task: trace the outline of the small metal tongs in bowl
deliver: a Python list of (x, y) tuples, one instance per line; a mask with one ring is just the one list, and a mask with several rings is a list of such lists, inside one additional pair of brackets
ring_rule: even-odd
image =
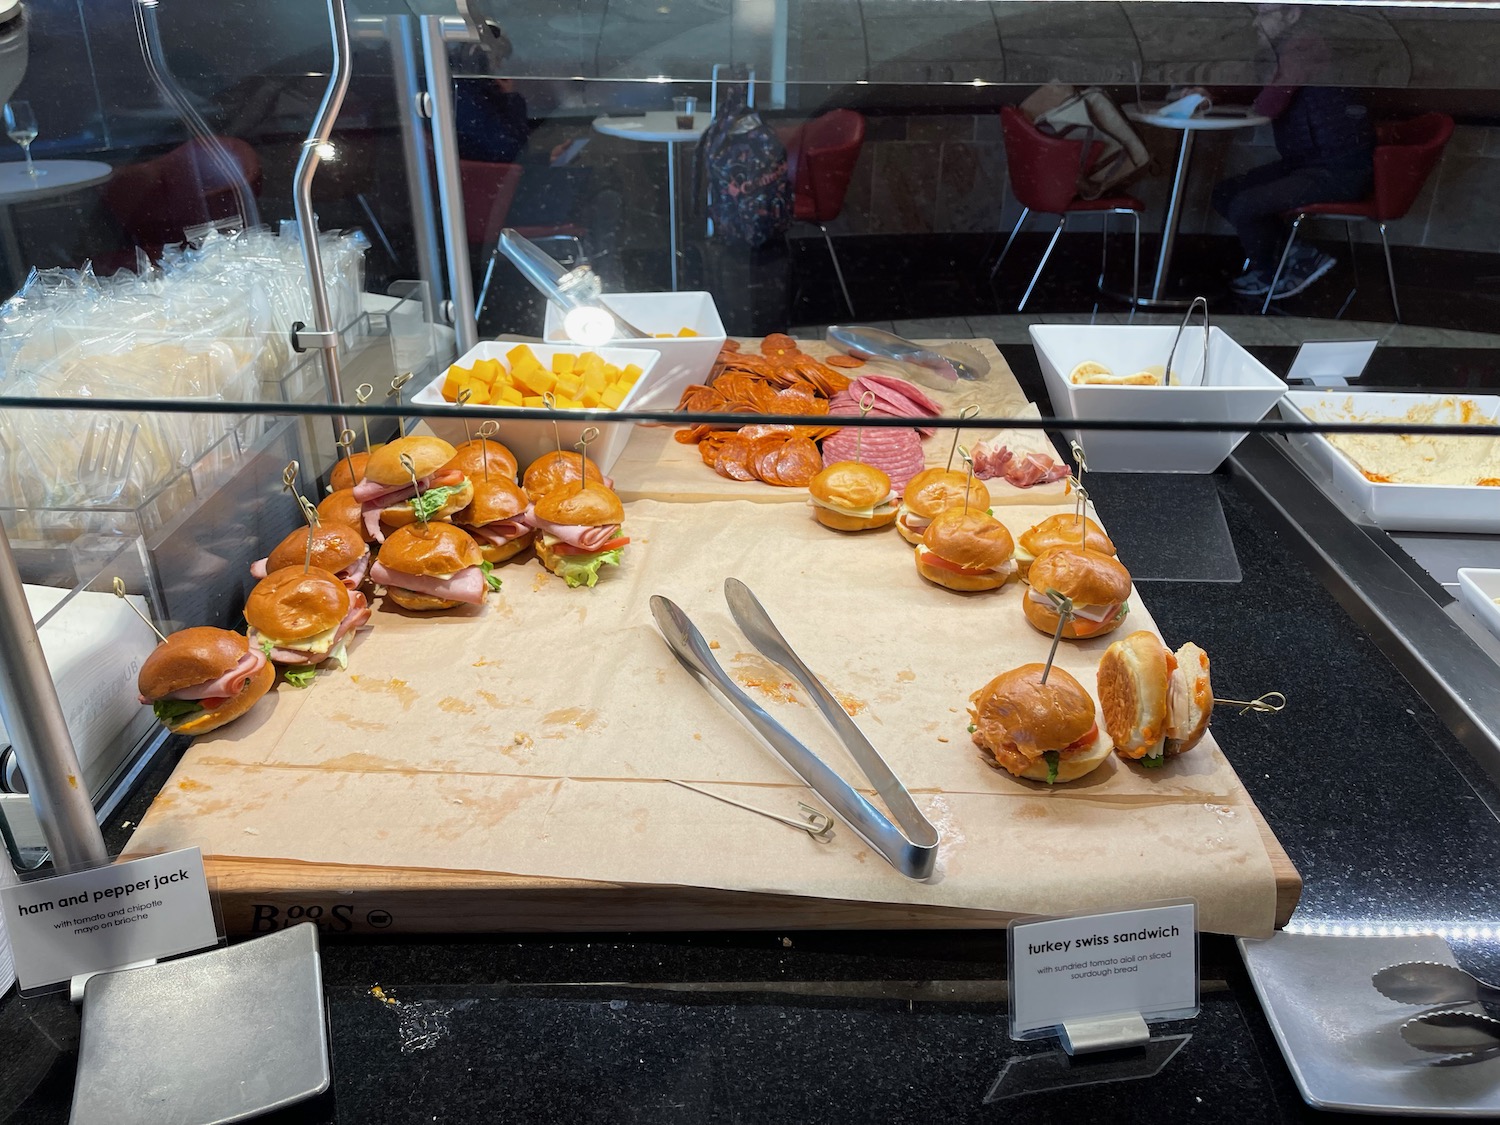
[(701, 633), (676, 603), (660, 595), (652, 596), (650, 603), (655, 623), (680, 663), (728, 710), (826, 802), (852, 829), (908, 878), (927, 879), (934, 871), (941, 836), (890, 768), (831, 693), (793, 651), (749, 588), (734, 578), (725, 581), (725, 593), (733, 618), (754, 646), (768, 658), (787, 670), (810, 694), (816, 708), (831, 725), (880, 796), (896, 824), (858, 792), (742, 690), (718, 663)]

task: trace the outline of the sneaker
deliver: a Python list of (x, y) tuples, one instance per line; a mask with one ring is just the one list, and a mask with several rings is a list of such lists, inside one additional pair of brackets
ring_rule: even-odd
[(1314, 251), (1310, 254), (1305, 256), (1300, 255), (1288, 266), (1271, 299), (1280, 300), (1299, 294), (1328, 273), (1336, 264), (1336, 258), (1318, 251)]
[(1250, 269), (1230, 282), (1230, 288), (1236, 294), (1248, 297), (1264, 296), (1270, 289), (1270, 277), (1258, 269)]

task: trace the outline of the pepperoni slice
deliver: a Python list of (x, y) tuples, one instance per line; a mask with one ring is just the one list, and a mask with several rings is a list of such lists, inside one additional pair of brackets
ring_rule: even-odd
[(738, 434), (733, 434), (726, 439), (720, 447), (714, 462), (715, 471), (731, 479), (742, 480), (755, 480), (754, 474), (747, 464), (752, 443)]
[(782, 353), (794, 353), (800, 351), (800, 347), (795, 339), (784, 333), (774, 333), (764, 337), (761, 343), (761, 354), (768, 356), (772, 356)]
[(758, 479), (777, 486), (782, 483), (776, 473), (778, 458), (788, 439), (786, 432), (763, 436), (753, 443), (749, 465)]
[(741, 343), (735, 339), (728, 339), (721, 347), (721, 354), (726, 352), (733, 353), (738, 353), (741, 349)]
[(816, 445), (807, 438), (793, 437), (786, 442), (777, 459), (776, 474), (781, 484), (804, 488), (823, 467), (822, 457)]
[(822, 362), (828, 366), (837, 368), (852, 369), (864, 366), (866, 360), (851, 355), (835, 354), (824, 358)]

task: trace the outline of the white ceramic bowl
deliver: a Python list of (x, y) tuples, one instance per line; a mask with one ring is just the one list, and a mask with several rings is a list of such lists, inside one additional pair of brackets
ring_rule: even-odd
[[(1172, 326), (1087, 325), (1032, 325), (1029, 332), (1058, 418), (1201, 421), (1214, 423), (1259, 421), (1287, 390), (1284, 383), (1217, 327), (1210, 331), (1207, 375), (1202, 371), (1203, 328), (1194, 326), (1184, 330), (1172, 365), (1183, 386), (1113, 386), (1070, 383), (1069, 376), (1079, 363), (1093, 360), (1122, 375), (1166, 364), (1178, 328)], [(1083, 446), (1090, 471), (1119, 472), (1212, 473), (1245, 437), (1244, 432), (1063, 431)]]
[[(596, 425), (600, 434), (589, 446), (589, 457), (607, 474), (624, 449), (635, 427), (628, 423), (592, 423), (586, 420), (557, 422), (555, 435), (552, 421), (496, 417), (497, 430), (493, 437), (513, 451), (522, 469), (543, 454), (555, 449), (558, 436), (564, 449), (571, 449), (589, 425)], [(630, 410), (643, 394), (649, 393), (660, 353), (651, 349), (619, 348), (613, 346), (593, 348), (532, 343), (526, 343), (541, 364), (549, 367), (555, 354), (593, 352), (610, 364), (621, 367), (634, 363), (642, 368), (641, 376), (621, 404), (621, 410)], [(476, 361), (494, 359), (507, 366), (506, 353), (520, 344), (516, 341), (488, 341), (478, 344), (455, 363), (461, 367), (471, 367)], [(427, 418), (426, 423), (436, 435), (456, 445), (466, 439), (462, 418)], [(446, 369), (411, 398), (416, 404), (447, 405), (441, 394)], [(471, 421), (471, 431), (481, 423)]]
[[(605, 294), (602, 300), (619, 315), (646, 333), (670, 333), (670, 338), (610, 341), (609, 347), (659, 351), (661, 357), (651, 386), (638, 394), (632, 405), (641, 410), (674, 410), (687, 386), (705, 383), (727, 338), (712, 295), (706, 292), (665, 293)], [(543, 337), (550, 343), (568, 343), (562, 324), (562, 310), (548, 302)], [(676, 337), (676, 333), (686, 327), (698, 333), (693, 337)]]
[(1457, 571), (1460, 600), (1493, 635), (1500, 639), (1500, 605), (1496, 599), (1500, 599), (1500, 569), (1461, 568)]
[[(1321, 434), (1290, 434), (1288, 442), (1325, 471), (1335, 486), (1355, 503), (1383, 530), (1500, 534), (1500, 489), (1488, 486), (1430, 485), (1376, 482), (1367, 479), (1359, 466)], [(1340, 391), (1291, 391), (1280, 404), (1280, 412), (1287, 421), (1371, 421), (1397, 425), (1416, 406), (1437, 404), (1436, 423), (1460, 421), (1463, 402), (1475, 404), (1487, 422), (1500, 419), (1500, 396)]]

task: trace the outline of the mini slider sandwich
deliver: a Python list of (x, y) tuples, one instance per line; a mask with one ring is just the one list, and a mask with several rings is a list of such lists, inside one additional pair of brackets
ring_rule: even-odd
[(990, 495), (983, 481), (970, 478), (967, 473), (939, 468), (928, 468), (911, 478), (904, 489), (896, 520), (897, 531), (906, 540), (914, 545), (920, 542), (924, 531), (938, 513), (950, 507), (963, 507), (967, 491), (969, 509), (984, 512), (990, 507)]
[(346, 639), (369, 620), (371, 610), (363, 593), (348, 588), (335, 574), (318, 567), (305, 567), (300, 563), (273, 571), (252, 590), (244, 609), (250, 645), (257, 647), (274, 663), (293, 668), (285, 677), (297, 687), (311, 682), (313, 666), (331, 659), (341, 668), (347, 666)]
[(1048, 517), (1023, 533), (1017, 542), (1016, 559), (1023, 577), (1028, 574), (1031, 564), (1037, 556), (1054, 547), (1084, 547), (1111, 556), (1116, 556), (1116, 547), (1099, 525), (1085, 516), (1081, 521), (1076, 514), (1059, 513)]
[[(371, 454), (367, 452), (341, 454), (334, 467), (330, 477), (329, 487), (331, 491), (351, 489), (365, 479), (366, 466)], [(381, 448), (378, 444), (375, 449)]]
[(814, 517), (825, 526), (841, 531), (859, 531), (883, 527), (895, 521), (898, 512), (897, 499), (891, 488), (890, 478), (882, 470), (858, 461), (840, 461), (826, 467), (813, 477), (808, 486), (809, 500)]
[(600, 483), (558, 488), (535, 502), (531, 519), (537, 530), (535, 545), (537, 556), (542, 565), (565, 580), (569, 587), (596, 586), (601, 565), (620, 565), (622, 549), (631, 541), (622, 534), (623, 506), (614, 492)]
[(356, 529), (367, 544), (374, 541), (374, 535), (366, 526), (362, 513), (362, 506), (351, 487), (335, 491), (324, 498), (317, 506), (318, 518), (325, 523), (346, 525)]
[(1031, 663), (1000, 674), (971, 696), (971, 730), (974, 743), (989, 756), (986, 761), (1019, 777), (1051, 784), (1076, 780), (1098, 767), (1110, 756), (1110, 739), (1098, 729), (1093, 699), (1072, 675), (1054, 665), (1043, 684), (1044, 664)]
[(939, 585), (959, 591), (978, 591), (998, 589), (1017, 576), (1017, 566), (1012, 557), (1014, 544), (1009, 531), (998, 521), (981, 510), (950, 508), (938, 513), (928, 525), (914, 551), (917, 571), (922, 577)]
[(474, 498), (470, 505), (454, 515), (454, 522), (464, 528), (478, 543), (485, 561), (494, 564), (508, 560), (532, 545), (536, 532), (529, 522), (530, 502), (524, 490), (515, 484), (512, 477), (495, 475), (487, 479), (480, 475), (473, 480)]
[[(419, 520), (434, 521), (444, 519), (467, 506), (473, 497), (472, 484), (461, 471), (443, 469), (457, 453), (452, 445), (436, 437), (414, 435), (397, 439), (379, 448), (367, 461), (365, 480), (354, 488), (354, 495), (361, 501), (363, 525), (372, 536), (383, 541), (389, 528), (402, 526)], [(401, 459), (404, 455), (411, 460), (417, 479), (416, 484)]]
[(173, 733), (191, 737), (214, 730), (247, 713), (273, 686), (276, 671), (259, 648), (251, 646), (245, 635), (213, 627), (191, 627), (170, 634), (142, 663), (137, 682), (140, 703), (151, 705), (157, 718)]
[(1174, 655), (1153, 632), (1137, 631), (1109, 645), (1102, 658), (1097, 672), (1099, 697), (1107, 728), (1119, 754), (1146, 767), (1162, 766), (1166, 758), (1191, 750), (1206, 733), (1214, 702), (1207, 654), (1193, 643), (1184, 644)]
[(449, 609), (461, 604), (482, 605), (487, 591), (500, 589), (500, 579), (490, 573), (491, 564), (486, 561), (478, 544), (467, 532), (450, 523), (433, 521), (400, 526), (385, 540), (371, 569), (371, 580), (385, 587), (389, 598), (397, 605), (409, 610), (426, 611)]
[(442, 467), (442, 471), (459, 471), (470, 480), (476, 482), (487, 475), (491, 477), (503, 477), (514, 482), (518, 469), (518, 462), (510, 449), (497, 441), (486, 438), (476, 438), (461, 443), (455, 447), (455, 455)]
[[(330, 521), (322, 521), (312, 530), (313, 542), (311, 565), (335, 574), (349, 590), (356, 590), (365, 578), (371, 561), (367, 544), (361, 532), (354, 527)], [(258, 579), (265, 579), (270, 572), (303, 564), (307, 559), (309, 529), (304, 525), (286, 536), (267, 558), (258, 560), (250, 567), (251, 575)]]
[(1056, 632), (1060, 615), (1057, 604), (1046, 593), (1051, 590), (1072, 599), (1073, 615), (1060, 632), (1063, 639), (1080, 640), (1099, 636), (1118, 627), (1127, 617), (1131, 580), (1128, 571), (1112, 556), (1086, 548), (1055, 547), (1045, 551), (1032, 562), (1027, 576), (1031, 588), (1022, 604), (1024, 616), (1038, 630), (1050, 636)]
[(540, 456), (528, 466), (523, 477), (522, 486), (534, 504), (562, 486), (571, 484), (575, 485), (586, 478), (586, 483), (602, 485), (607, 488), (612, 488), (612, 480), (604, 475), (595, 462), (584, 456), (585, 470), (580, 471), (580, 454), (556, 450)]

